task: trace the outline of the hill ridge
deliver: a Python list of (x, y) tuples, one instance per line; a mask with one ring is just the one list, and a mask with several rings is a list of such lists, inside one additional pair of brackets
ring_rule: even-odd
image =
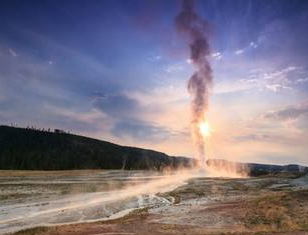
[(79, 135), (67, 133), (61, 131), (53, 132), (27, 128), (12, 127), (0, 125), (0, 169), (37, 170), (59, 170), (82, 169), (132, 169), (136, 170), (143, 169), (148, 169), (161, 170), (166, 167), (177, 168), (181, 166), (188, 167), (192, 164), (192, 159), (181, 157), (174, 157), (158, 151), (136, 147), (124, 146), (110, 142)]

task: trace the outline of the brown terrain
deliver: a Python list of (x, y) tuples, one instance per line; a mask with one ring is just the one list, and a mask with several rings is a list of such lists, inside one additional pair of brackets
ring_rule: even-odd
[(102, 222), (85, 223), (47, 227), (39, 227), (24, 230), (14, 233), (14, 235), (103, 235), (142, 235), (185, 234), (189, 235), (214, 234), (220, 235), (227, 234), (270, 234), (301, 235), (308, 234), (308, 175), (280, 174), (263, 177), (243, 179), (199, 178), (190, 179), (186, 185), (181, 186), (170, 192), (158, 195), (174, 201), (171, 205), (153, 206), (136, 210), (121, 218)]

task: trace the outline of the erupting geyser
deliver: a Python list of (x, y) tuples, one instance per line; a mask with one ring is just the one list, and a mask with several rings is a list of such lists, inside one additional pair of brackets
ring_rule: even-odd
[(194, 2), (191, 0), (183, 0), (181, 11), (176, 17), (175, 24), (178, 31), (188, 34), (190, 41), (190, 58), (196, 70), (189, 80), (188, 85), (188, 90), (192, 97), (192, 132), (198, 149), (201, 166), (205, 166), (205, 143), (206, 137), (208, 137), (210, 133), (209, 125), (206, 119), (207, 109), (208, 111), (209, 95), (210, 89), (212, 85), (212, 70), (208, 58), (210, 55), (210, 51), (208, 39), (209, 30), (208, 23), (197, 14), (194, 9)]

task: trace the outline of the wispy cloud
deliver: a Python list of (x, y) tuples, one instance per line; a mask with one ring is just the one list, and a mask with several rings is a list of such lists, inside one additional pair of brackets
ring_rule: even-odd
[(16, 57), (17, 57), (17, 53), (15, 52), (16, 51), (11, 48), (8, 49), (8, 50), (11, 56)]
[[(251, 117), (243, 116), (241, 120), (236, 120), (232, 125), (236, 126), (236, 131), (230, 127), (230, 120), (228, 120), (229, 125), (220, 131), (224, 133), (218, 133), (224, 136), (226, 143), (223, 145), (219, 145), (219, 150), (226, 152), (236, 157), (243, 156), (244, 161), (250, 156), (254, 159), (258, 158), (262, 161), (268, 160), (266, 156), (272, 156), (271, 161), (278, 162), (284, 161), (288, 163), (293, 162), (300, 159), (304, 163), (308, 152), (307, 146), (308, 130), (308, 111), (307, 100), (300, 103), (279, 108), (274, 108), (267, 111), (261, 110), (259, 114), (258, 113)], [(226, 149), (222, 150), (223, 146), (226, 146)]]
[(292, 90), (297, 84), (306, 82), (308, 80), (300, 78), (306, 69), (301, 67), (293, 66), (289, 66), (283, 69), (279, 69), (272, 71), (265, 71), (260, 69), (256, 70), (251, 70), (246, 76), (248, 77), (238, 79), (231, 82), (227, 81), (222, 82), (217, 84), (215, 88), (215, 93), (225, 93), (241, 91), (245, 91), (253, 89), (263, 91), (261, 90), (266, 90), (277, 93), (283, 90)]
[(162, 56), (160, 55), (150, 55), (148, 58), (149, 61), (154, 61), (154, 62), (162, 60)]
[(216, 60), (220, 60), (224, 57), (223, 56), (221, 52), (214, 52), (216, 53), (212, 53), (212, 57)]
[(258, 47), (258, 43), (256, 42), (251, 41), (248, 46), (245, 47), (237, 50), (233, 53), (235, 53), (235, 55), (239, 55), (244, 54), (242, 53), (249, 51), (247, 50), (256, 49)]
[(280, 80), (287, 80), (286, 75), (291, 72), (294, 71), (301, 69), (300, 67), (293, 66), (289, 66), (287, 67), (273, 72), (267, 73), (264, 74), (264, 78), (269, 80), (278, 78)]
[(171, 64), (166, 68), (166, 72), (171, 73), (175, 73), (183, 70), (184, 68), (182, 64)]
[(276, 110), (270, 111), (264, 115), (263, 114), (263, 118), (267, 119), (283, 121), (293, 120), (298, 118), (304, 116), (308, 117), (308, 101), (306, 102), (304, 102), (298, 105), (289, 106)]
[(277, 92), (281, 90), (286, 89), (288, 90), (293, 89), (291, 87), (282, 85), (280, 84), (269, 84), (265, 85), (265, 87), (266, 88), (271, 91), (276, 92)]
[(244, 49), (238, 49), (240, 50), (236, 50), (235, 53), (237, 55), (239, 55), (243, 53), (244, 51)]
[(301, 78), (296, 80), (296, 84), (297, 82), (299, 84), (308, 82), (308, 77), (306, 78)]

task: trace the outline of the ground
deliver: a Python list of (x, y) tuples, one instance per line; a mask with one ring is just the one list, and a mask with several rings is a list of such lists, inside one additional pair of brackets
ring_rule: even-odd
[(133, 211), (123, 217), (111, 220), (94, 222), (31, 228), (17, 232), (15, 235), (93, 235), (105, 234), (114, 235), (118, 234), (137, 235), (187, 234), (192, 235), (211, 234), (215, 235), (232, 234), (273, 234), (296, 235), (308, 234), (308, 176), (297, 174), (281, 174), (245, 179), (231, 179), (198, 177), (190, 179), (183, 185), (169, 192), (158, 193), (158, 198), (164, 198), (171, 202), (163, 204), (152, 204)]

